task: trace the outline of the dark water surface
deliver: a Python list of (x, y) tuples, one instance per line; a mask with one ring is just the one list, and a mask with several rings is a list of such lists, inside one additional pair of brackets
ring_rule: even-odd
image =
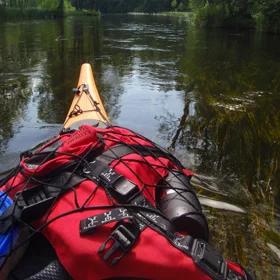
[(0, 24), (0, 172), (16, 163), (20, 152), (58, 132), (63, 122), (72, 98), (71, 88), (76, 85), (81, 62), (89, 62), (94, 65), (96, 81), (112, 121), (140, 132), (173, 151), (187, 166), (203, 176), (205, 184), (197, 183), (196, 188), (210, 223), (211, 241), (230, 258), (240, 262), (256, 273), (259, 279), (280, 279), (280, 85), (280, 37), (249, 32), (239, 32), (219, 30), (196, 30), (180, 18), (149, 16), (117, 16), (97, 18), (68, 18), (63, 21), (31, 21)]

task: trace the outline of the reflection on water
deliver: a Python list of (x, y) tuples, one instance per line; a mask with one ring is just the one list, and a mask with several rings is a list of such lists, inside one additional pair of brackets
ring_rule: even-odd
[(76, 83), (81, 62), (89, 62), (94, 65), (96, 81), (113, 122), (136, 130), (173, 151), (187, 167), (194, 169), (199, 175), (194, 184), (209, 220), (213, 242), (229, 257), (242, 263), (257, 273), (258, 279), (280, 279), (280, 204), (279, 168), (280, 150), (280, 37), (245, 32), (237, 35), (221, 30), (195, 30), (181, 19), (149, 16), (118, 16), (95, 18), (71, 18), (61, 21), (34, 21), (15, 23), (1, 23), (0, 31), (0, 172), (14, 164), (20, 152), (54, 134), (59, 130), (72, 99), (71, 89)]

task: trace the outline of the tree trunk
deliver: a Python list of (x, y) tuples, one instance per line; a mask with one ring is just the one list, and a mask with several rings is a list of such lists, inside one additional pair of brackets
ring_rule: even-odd
[(63, 16), (64, 14), (64, 0), (60, 0), (59, 2), (58, 11), (60, 16)]

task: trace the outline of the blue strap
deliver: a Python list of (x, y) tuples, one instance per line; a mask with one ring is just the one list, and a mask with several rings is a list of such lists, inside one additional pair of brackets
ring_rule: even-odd
[[(2, 234), (0, 234), (0, 267), (4, 262), (6, 255), (7, 257), (9, 253), (13, 247), (17, 239), (18, 235), (18, 228), (16, 227), (12, 227), (6, 232)], [(13, 203), (12, 199), (5, 193), (0, 191), (0, 215), (2, 215), (10, 208)]]

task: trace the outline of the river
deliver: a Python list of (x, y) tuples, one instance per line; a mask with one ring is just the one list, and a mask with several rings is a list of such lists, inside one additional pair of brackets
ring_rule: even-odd
[(98, 18), (90, 17), (70, 17), (63, 20), (43, 20), (0, 23), (0, 172), (16, 164), (20, 152), (57, 133), (61, 127), (73, 96), (71, 89), (76, 85), (81, 63), (88, 62), (93, 65), (97, 84), (112, 122), (135, 130), (168, 148), (189, 168), (193, 170), (203, 178), (203, 183), (196, 182), (195, 187), (209, 221), (212, 243), (222, 251), (226, 257), (240, 262), (256, 274), (258, 279), (280, 279), (280, 85), (280, 37), (256, 32), (215, 29), (208, 30), (195, 28), (182, 17), (131, 15), (112, 15)]

